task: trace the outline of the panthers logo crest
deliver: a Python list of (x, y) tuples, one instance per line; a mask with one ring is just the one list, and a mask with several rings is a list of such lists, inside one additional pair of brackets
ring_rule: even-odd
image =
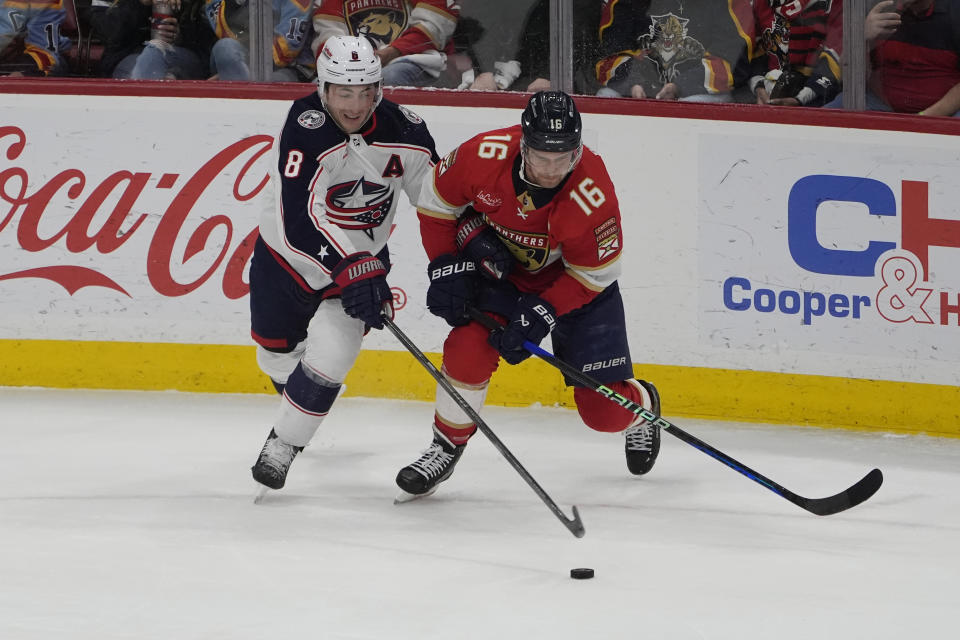
[(661, 82), (666, 83), (673, 81), (678, 73), (676, 67), (683, 62), (702, 58), (705, 52), (703, 45), (697, 40), (688, 35), (689, 19), (682, 18), (672, 13), (650, 16), (651, 22), (648, 32), (638, 39), (640, 48), (645, 50), (649, 58), (655, 62), (659, 68)]
[(407, 11), (404, 0), (378, 0), (374, 2), (364, 2), (353, 0), (344, 3), (344, 9), (345, 17), (351, 31), (354, 35), (366, 37), (376, 49), (389, 45), (406, 29), (408, 21)]

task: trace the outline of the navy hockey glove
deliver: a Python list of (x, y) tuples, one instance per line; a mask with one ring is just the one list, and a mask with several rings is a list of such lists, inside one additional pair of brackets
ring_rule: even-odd
[(471, 260), (454, 256), (450, 254), (444, 254), (434, 259), (428, 266), (429, 287), (427, 293), (427, 306), (432, 314), (442, 318), (453, 327), (465, 325), (469, 322), (467, 307), (474, 298), (477, 288), (475, 263)]
[(367, 252), (360, 252), (346, 256), (341, 260), (331, 273), (331, 278), (341, 290), (342, 303), (345, 311), (349, 316), (361, 320), (370, 326), (379, 329), (384, 328), (380, 313), (386, 313), (388, 317), (393, 318), (392, 293), (386, 279), (387, 270), (381, 260)]
[(513, 262), (513, 257), (509, 250), (500, 239), (499, 235), (485, 223), (481, 215), (477, 213), (470, 213), (461, 218), (457, 227), (456, 241), (461, 254), (472, 259), (478, 264), (483, 275), (493, 280), (501, 280), (505, 279)]
[(510, 364), (517, 365), (532, 354), (523, 347), (524, 340), (538, 345), (555, 327), (557, 315), (552, 305), (546, 301), (532, 294), (522, 296), (504, 328), (491, 332), (488, 342), (500, 352), (502, 358)]

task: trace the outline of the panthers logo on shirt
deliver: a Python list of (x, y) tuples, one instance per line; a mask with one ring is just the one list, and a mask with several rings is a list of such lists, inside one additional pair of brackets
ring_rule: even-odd
[(497, 232), (501, 240), (525, 271), (536, 272), (546, 266), (550, 255), (549, 239), (547, 233), (535, 233), (519, 231), (506, 227), (489, 218), (484, 217), (489, 226)]
[(639, 48), (646, 50), (647, 54), (657, 65), (662, 83), (674, 81), (678, 74), (677, 66), (683, 63), (702, 58), (705, 52), (703, 45), (688, 34), (689, 19), (680, 17), (672, 13), (650, 16), (651, 22), (648, 33), (638, 37)]
[(339, 227), (349, 230), (360, 230), (373, 240), (374, 229), (383, 224), (391, 210), (394, 194), (390, 187), (372, 182), (360, 177), (357, 181), (346, 182), (330, 186), (327, 192), (325, 204), (328, 218)]
[(344, 12), (351, 31), (354, 35), (366, 37), (378, 49), (391, 44), (406, 28), (408, 21), (407, 9), (403, 0), (377, 0), (373, 2), (366, 0), (348, 0), (344, 5)]

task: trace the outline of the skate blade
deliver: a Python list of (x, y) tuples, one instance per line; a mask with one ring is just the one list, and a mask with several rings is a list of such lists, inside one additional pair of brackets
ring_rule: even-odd
[(270, 488), (263, 485), (258, 484), (258, 488), (253, 500), (253, 504), (260, 504), (264, 498), (270, 490)]
[(409, 502), (428, 497), (437, 491), (437, 486), (422, 494), (412, 494), (402, 490), (400, 492), (394, 499), (394, 505), (397, 505)]

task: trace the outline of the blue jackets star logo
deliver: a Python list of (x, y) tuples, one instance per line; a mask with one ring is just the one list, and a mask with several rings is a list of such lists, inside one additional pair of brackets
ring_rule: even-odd
[(394, 194), (389, 186), (378, 184), (361, 178), (355, 181), (333, 185), (328, 189), (325, 203), (328, 217), (335, 225), (347, 230), (362, 230), (373, 240), (374, 230), (385, 222), (391, 211)]

